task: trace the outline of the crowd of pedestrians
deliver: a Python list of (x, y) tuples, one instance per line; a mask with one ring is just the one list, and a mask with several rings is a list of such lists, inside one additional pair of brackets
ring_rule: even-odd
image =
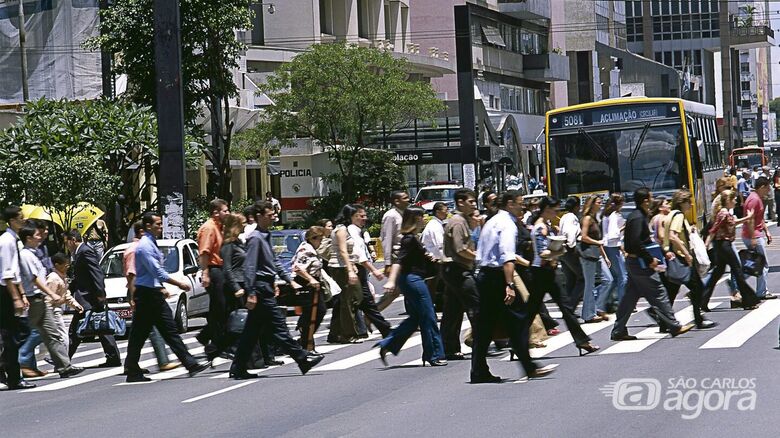
[[(106, 358), (105, 367), (123, 366), (128, 382), (148, 381), (149, 370), (138, 367), (142, 346), (150, 338), (161, 372), (184, 365), (192, 376), (208, 368), (218, 356), (231, 360), (230, 377), (240, 380), (255, 377), (248, 370), (282, 364), (275, 354), (290, 355), (304, 375), (325, 357), (316, 351), (315, 337), (330, 304), (333, 310), (327, 341), (331, 343), (362, 343), (375, 328), (383, 338), (376, 344), (379, 359), (387, 366), (390, 354), (397, 355), (414, 332), (420, 330), (423, 365), (442, 367), (455, 360), (471, 360), (470, 383), (502, 382), (490, 370), (487, 358), (491, 343), (510, 352), (528, 378), (538, 378), (555, 371), (556, 364), (542, 365), (533, 360), (529, 351), (560, 333), (543, 300), (548, 295), (557, 306), (580, 355), (599, 351), (582, 326), (613, 320), (612, 341), (635, 341), (626, 326), (641, 297), (647, 300), (660, 331), (675, 337), (694, 328), (709, 329), (718, 324), (706, 318), (711, 293), (728, 266), (733, 281), (732, 306), (752, 310), (764, 299), (776, 298), (767, 288), (766, 269), (757, 276), (756, 289), (748, 283), (734, 245), (738, 224), (744, 246), (762, 255), (772, 239), (764, 220), (772, 189), (780, 195), (780, 177), (744, 174), (740, 179), (728, 174), (718, 181), (707, 222), (698, 229), (689, 222), (693, 194), (682, 188), (667, 200), (642, 187), (631, 195), (635, 208), (626, 216), (624, 195), (570, 197), (562, 202), (543, 194), (530, 203), (517, 191), (475, 193), (467, 188), (455, 192), (453, 212), (443, 203), (435, 204), (429, 217), (423, 209), (410, 205), (407, 192), (397, 191), (390, 195), (391, 207), (382, 218), (380, 237), (385, 262), (384, 271), (375, 266), (376, 254), (367, 233), (367, 209), (361, 204), (345, 205), (336, 219), (323, 219), (305, 232), (305, 241), (294, 251), (291, 273), (283, 269), (274, 249), (270, 230), (278, 220), (279, 207), (271, 200), (262, 200), (240, 213), (231, 213), (225, 200), (212, 200), (210, 218), (198, 231), (199, 261), (210, 302), (206, 326), (196, 338), (205, 346), (205, 361), (193, 358), (177, 333), (165, 283), (186, 291), (191, 287), (167, 274), (157, 242), (163, 225), (159, 215), (147, 212), (134, 226), (134, 241), (124, 252), (124, 269), (133, 315), (126, 358), (123, 365), (113, 335), (99, 335)], [(59, 253), (49, 257), (42, 245), (47, 227), (24, 218), (19, 207), (8, 207), (3, 214), (9, 230), (0, 236), (0, 335), (3, 341), (1, 379), (11, 389), (34, 387), (23, 379), (45, 375), (35, 364), (34, 347), (43, 342), (57, 371), (63, 379), (84, 371), (70, 362), (80, 343), (76, 330), (86, 310), (104, 311), (106, 298), (96, 245), (85, 243), (77, 231), (66, 232), (63, 239), (70, 256)], [(298, 339), (288, 330), (285, 313), (277, 304), (281, 286), (299, 297)], [(684, 324), (677, 320), (671, 307), (683, 286), (693, 309), (694, 323)], [(381, 311), (402, 294), (407, 318), (393, 329)], [(464, 314), (471, 326), (463, 341), (472, 347), (471, 358), (463, 353), (461, 335)], [(383, 296), (377, 302), (370, 278), (385, 280)], [(68, 331), (63, 321), (63, 305), (76, 310)], [(180, 362), (168, 361), (167, 343)], [(436, 302), (441, 301), (441, 323), (437, 322)]]

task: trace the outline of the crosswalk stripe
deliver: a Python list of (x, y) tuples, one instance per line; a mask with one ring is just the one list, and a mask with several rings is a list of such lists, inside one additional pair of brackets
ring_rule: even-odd
[[(662, 339), (671, 336), (669, 333), (659, 333), (658, 327), (651, 327), (640, 332), (635, 335), (638, 339), (634, 341), (625, 341), (619, 342), (603, 351), (599, 354), (614, 354), (635, 353), (640, 352)], [(693, 311), (693, 306), (688, 306), (675, 313), (675, 317), (677, 321), (684, 325), (694, 320)], [(724, 301), (717, 302), (711, 301), (709, 307), (712, 309), (720, 306)]]
[[(379, 358), (378, 349), (372, 349), (371, 350), (331, 363), (320, 366), (314, 368), (315, 371), (328, 371), (343, 370), (367, 363), (373, 360), (378, 360)], [(401, 349), (401, 350), (405, 350), (414, 346), (421, 345), (422, 339), (420, 335), (416, 335), (411, 337), (410, 337)]]
[(218, 395), (253, 384), (257, 382), (257, 380), (249, 380), (234, 385), (229, 387), (198, 396), (184, 400), (180, 403), (190, 403), (202, 400), (211, 397)]
[(759, 308), (751, 311), (747, 314), (701, 346), (700, 349), (731, 348), (741, 347), (748, 340), (776, 318), (780, 313), (780, 300), (774, 300), (763, 302)]

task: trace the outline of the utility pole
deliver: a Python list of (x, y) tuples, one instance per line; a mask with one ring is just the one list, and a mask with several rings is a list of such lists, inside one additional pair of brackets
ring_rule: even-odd
[(26, 33), (25, 26), (24, 1), (20, 0), (19, 5), (19, 39), (21, 58), (21, 66), (22, 88), (24, 102), (29, 101), (29, 91), (28, 76), (26, 47)]
[[(104, 97), (109, 98), (114, 97), (114, 91), (112, 73), (112, 54), (105, 50), (101, 50), (101, 65), (102, 87), (102, 92)], [(109, 8), (109, 0), (99, 0), (100, 22), (100, 32), (102, 36), (104, 31), (103, 18), (103, 12)]]
[(765, 140), (764, 135), (763, 126), (763, 105), (759, 104), (757, 111), (756, 130), (758, 147), (763, 149)]
[(154, 0), (154, 30), (157, 111), (159, 152), (159, 166), (158, 193), (160, 209), (163, 219), (163, 238), (180, 239), (186, 237), (187, 231), (185, 181), (184, 142), (183, 86), (182, 81), (179, 0)]

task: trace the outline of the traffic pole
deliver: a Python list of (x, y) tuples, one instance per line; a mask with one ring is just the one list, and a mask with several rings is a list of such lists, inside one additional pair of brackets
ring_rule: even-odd
[(154, 32), (157, 110), (159, 153), (159, 172), (158, 187), (159, 207), (163, 220), (163, 238), (179, 239), (187, 237), (187, 221), (186, 212), (184, 132), (183, 88), (182, 79), (179, 0), (154, 0)]

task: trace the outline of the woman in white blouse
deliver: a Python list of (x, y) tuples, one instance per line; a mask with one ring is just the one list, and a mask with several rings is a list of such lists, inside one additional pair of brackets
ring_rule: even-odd
[(610, 263), (610, 270), (613, 280), (610, 287), (606, 292), (608, 301), (612, 297), (613, 291), (616, 291), (616, 299), (618, 304), (624, 295), (627, 282), (627, 273), (624, 256), (622, 249), (625, 223), (625, 219), (621, 213), (624, 203), (624, 198), (622, 194), (618, 193), (613, 193), (609, 198), (603, 212), (602, 223), (604, 239), (605, 239), (604, 250)]

